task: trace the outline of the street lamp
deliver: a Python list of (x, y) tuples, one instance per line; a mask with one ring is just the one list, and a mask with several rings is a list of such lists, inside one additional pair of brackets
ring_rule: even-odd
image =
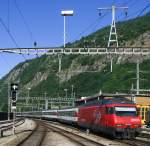
[(73, 16), (73, 12), (74, 14), (73, 10), (63, 10), (62, 12), (61, 10), (61, 15), (64, 16), (64, 48), (65, 48), (66, 38), (66, 18), (65, 17), (68, 16)]

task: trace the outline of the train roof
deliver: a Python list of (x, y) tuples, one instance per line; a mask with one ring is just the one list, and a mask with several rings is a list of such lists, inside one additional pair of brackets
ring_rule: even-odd
[(128, 97), (132, 95), (126, 94), (100, 94), (102, 95), (97, 95), (84, 97), (80, 97), (82, 98), (75, 101), (78, 102), (84, 101), (87, 100), (85, 101), (94, 100), (98, 98), (101, 99), (107, 98), (118, 97)]
[(134, 104), (134, 103), (131, 99), (127, 98), (125, 98), (125, 96), (119, 94), (119, 95), (112, 96), (112, 93), (110, 96), (110, 94), (108, 95), (101, 95), (93, 97), (83, 98), (75, 102), (75, 105), (78, 106), (94, 105), (101, 104)]

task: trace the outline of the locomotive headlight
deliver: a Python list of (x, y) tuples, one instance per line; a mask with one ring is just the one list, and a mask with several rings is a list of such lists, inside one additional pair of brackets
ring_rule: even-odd
[(122, 124), (116, 124), (116, 127), (120, 127), (124, 125)]
[(134, 127), (137, 127), (135, 128), (140, 127), (142, 126), (138, 124), (135, 124)]

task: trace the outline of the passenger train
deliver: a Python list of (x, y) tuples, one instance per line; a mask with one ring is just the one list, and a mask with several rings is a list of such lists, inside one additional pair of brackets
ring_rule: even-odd
[[(52, 120), (63, 122), (70, 124), (74, 124), (80, 127), (81, 127), (98, 132), (104, 133), (108, 135), (110, 135), (116, 138), (119, 138), (128, 139), (136, 137), (140, 132), (141, 124), (141, 118), (138, 114), (136, 104), (134, 103), (130, 100), (120, 96), (110, 97), (102, 95), (98, 96), (81, 99), (75, 102), (75, 107), (64, 109), (55, 110), (51, 110), (36, 112), (27, 112), (21, 113), (21, 116), (30, 117), (42, 118)], [(19, 112), (18, 115), (20, 115)]]

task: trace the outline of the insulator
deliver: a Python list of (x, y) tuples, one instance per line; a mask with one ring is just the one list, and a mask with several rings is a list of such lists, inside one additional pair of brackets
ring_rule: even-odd
[(37, 42), (34, 42), (34, 47), (38, 46), (37, 45)]

